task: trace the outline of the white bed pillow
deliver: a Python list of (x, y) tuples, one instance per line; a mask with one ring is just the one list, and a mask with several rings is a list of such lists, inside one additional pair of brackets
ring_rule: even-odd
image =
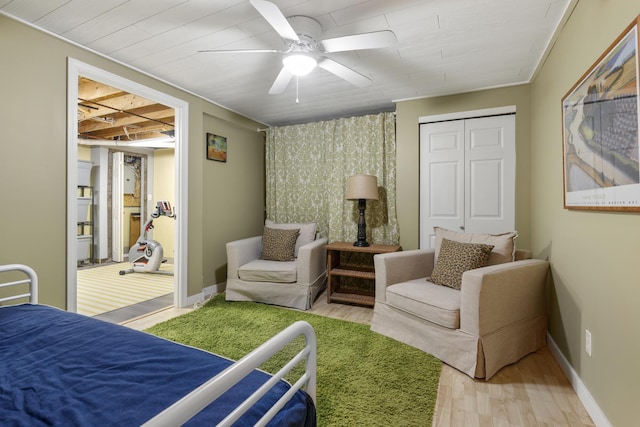
[(469, 233), (450, 230), (439, 227), (434, 227), (436, 240), (435, 245), (434, 266), (437, 260), (443, 238), (462, 243), (466, 243), (485, 244), (494, 246), (486, 265), (494, 265), (514, 261), (516, 248), (515, 241), (518, 235), (516, 231), (498, 234), (476, 233)]
[(295, 252), (294, 256), (297, 258), (299, 249), (300, 247), (312, 242), (315, 240), (316, 228), (316, 223), (289, 223), (277, 224), (272, 221), (267, 219), (265, 222), (265, 226), (274, 229), (299, 229), (299, 235), (296, 242), (295, 248)]

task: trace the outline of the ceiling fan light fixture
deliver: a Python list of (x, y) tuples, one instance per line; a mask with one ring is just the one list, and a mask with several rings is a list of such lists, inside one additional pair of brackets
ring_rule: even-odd
[(306, 54), (300, 53), (294, 53), (284, 57), (283, 64), (287, 69), (290, 73), (296, 76), (304, 76), (310, 73), (317, 65), (316, 59)]

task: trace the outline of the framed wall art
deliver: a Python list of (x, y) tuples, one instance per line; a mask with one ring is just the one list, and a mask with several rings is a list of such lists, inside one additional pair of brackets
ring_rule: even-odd
[(640, 182), (638, 138), (639, 125), (638, 108), (638, 26), (639, 18), (635, 19), (570, 90), (562, 99), (564, 207), (568, 209), (579, 209), (625, 211), (640, 211)]
[(210, 133), (206, 133), (206, 158), (210, 160), (225, 162), (227, 161), (227, 138), (222, 136), (217, 135)]

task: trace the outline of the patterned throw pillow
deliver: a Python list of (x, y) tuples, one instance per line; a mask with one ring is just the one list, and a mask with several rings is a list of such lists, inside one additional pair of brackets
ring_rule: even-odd
[(262, 240), (262, 250), (261, 259), (265, 260), (282, 261), (293, 261), (295, 258), (295, 246), (300, 230), (298, 229), (276, 229), (265, 227)]
[(266, 218), (265, 222), (265, 226), (274, 229), (299, 229), (300, 233), (296, 243), (295, 254), (297, 258), (300, 247), (305, 245), (314, 241), (316, 236), (316, 223), (281, 223), (283, 224), (276, 223)]
[(486, 265), (493, 246), (485, 244), (462, 243), (446, 239), (442, 239), (439, 256), (431, 276), (426, 279), (433, 283), (449, 287), (460, 290), (461, 286), (462, 275), (465, 271), (482, 267)]

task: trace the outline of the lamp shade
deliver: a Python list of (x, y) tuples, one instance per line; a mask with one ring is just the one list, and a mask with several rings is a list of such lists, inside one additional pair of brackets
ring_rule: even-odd
[(375, 176), (367, 175), (355, 175), (348, 178), (346, 186), (346, 199), (351, 200), (357, 200), (361, 199), (372, 200), (378, 200), (377, 178)]

